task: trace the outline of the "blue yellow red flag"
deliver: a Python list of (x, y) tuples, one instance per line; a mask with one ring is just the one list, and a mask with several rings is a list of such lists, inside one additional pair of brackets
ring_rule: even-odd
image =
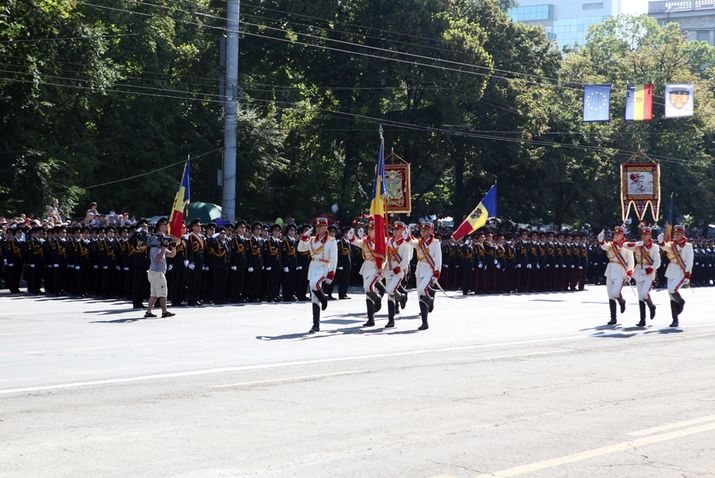
[(497, 216), (497, 186), (495, 183), (477, 206), (455, 231), (452, 235), (455, 241), (459, 241), (465, 236), (477, 230), (485, 225), (488, 219)]
[(386, 197), (384, 141), (382, 125), (379, 126), (380, 144), (378, 151), (373, 188), (373, 194), (370, 209), (370, 213), (375, 222), (375, 249), (376, 263), (379, 270), (382, 266), (383, 260), (386, 254), (386, 238), (385, 234), (386, 228), (386, 218), (387, 214), (386, 207)]
[(181, 182), (173, 204), (169, 222), (169, 234), (177, 239), (181, 237), (182, 226), (184, 223), (184, 211), (190, 202), (190, 160), (187, 160), (185, 165)]

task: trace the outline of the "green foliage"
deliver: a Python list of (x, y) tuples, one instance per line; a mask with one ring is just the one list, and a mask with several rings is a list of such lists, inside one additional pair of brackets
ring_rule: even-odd
[[(675, 23), (662, 27), (648, 17), (618, 17), (591, 28), (586, 46), (563, 56), (538, 27), (512, 23), (504, 12), (515, 2), (500, 0), (451, 0), (335, 1), (254, 0), (242, 3), (242, 30), (285, 40), (246, 36), (241, 38), (241, 94), (238, 122), (238, 215), (247, 218), (295, 217), (306, 220), (339, 204), (339, 216), (346, 220), (368, 210), (378, 140), (377, 124), (384, 121), (386, 146), (412, 163), (414, 218), (428, 214), (452, 215), (458, 220), (471, 210), (491, 184), (498, 179), (500, 215), (520, 222), (602, 226), (615, 224), (620, 217), (618, 165), (636, 152), (662, 157), (663, 193), (676, 192), (677, 214), (688, 214), (697, 226), (713, 221), (715, 117), (712, 92), (715, 88), (715, 48), (700, 42), (686, 42)], [(223, 114), (218, 85), (223, 73), (218, 61), (225, 3), (212, 0), (153, 0), (162, 8), (127, 0), (93, 0), (94, 7), (72, 0), (7, 0), (0, 9), (0, 214), (17, 213), (41, 214), (50, 198), (59, 197), (62, 207), (81, 214), (89, 200), (99, 201), (101, 211), (128, 209), (139, 215), (168, 212), (182, 168), (160, 168), (212, 150), (192, 163), (192, 196), (195, 201), (221, 202), (216, 171), (222, 168)], [(613, 83), (612, 120), (609, 124), (585, 124), (581, 122), (582, 83)], [(656, 83), (655, 120), (646, 124), (622, 121), (626, 84), (649, 81)], [(696, 115), (693, 119), (664, 120), (662, 86), (668, 82), (693, 82), (696, 86)], [(102, 184), (159, 169), (156, 173), (113, 184)], [(358, 51), (372, 56), (345, 53), (330, 48)], [(425, 58), (400, 56), (395, 51), (409, 52)], [(400, 58), (407, 62), (389, 61), (379, 57)]]

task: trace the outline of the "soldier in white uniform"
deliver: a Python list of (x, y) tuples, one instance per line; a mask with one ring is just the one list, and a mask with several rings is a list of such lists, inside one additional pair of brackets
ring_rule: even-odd
[[(374, 326), (374, 316), (381, 308), (382, 293), (380, 293), (383, 268), (385, 267), (386, 261), (375, 250), (375, 238), (376, 233), (374, 220), (370, 219), (367, 226), (368, 232), (365, 237), (361, 231), (358, 232), (361, 237), (355, 237), (354, 231), (349, 231), (348, 235), (348, 239), (352, 244), (361, 249), (364, 262), (360, 270), (363, 280), (363, 286), (366, 296), (366, 303), (368, 320), (362, 325), (366, 327)], [(382, 268), (378, 268), (377, 263), (378, 258), (383, 259), (382, 264)]]
[(646, 306), (648, 307), (651, 321), (655, 316), (656, 312), (656, 307), (652, 301), (650, 294), (651, 287), (656, 275), (655, 271), (661, 266), (660, 248), (652, 239), (652, 229), (644, 226), (641, 230), (641, 241), (627, 243), (624, 247), (633, 252), (635, 262), (634, 277), (639, 298), (640, 320), (637, 325), (639, 328), (645, 326)]
[(683, 310), (685, 302), (680, 293), (680, 288), (684, 286), (689, 286), (690, 282), (694, 258), (694, 253), (692, 245), (685, 236), (685, 229), (683, 225), (678, 225), (673, 228), (674, 238), (671, 242), (664, 242), (664, 238), (662, 232), (657, 239), (660, 246), (666, 253), (669, 260), (665, 275), (667, 279), (667, 285), (670, 296), (670, 301), (672, 316), (672, 322), (669, 327), (679, 327), (679, 315)]
[(316, 222), (316, 234), (311, 236), (312, 229), (308, 229), (301, 237), (298, 246), (298, 252), (310, 252), (311, 260), (308, 271), (308, 277), (311, 293), (313, 316), (313, 326), (309, 333), (319, 332), (320, 324), (320, 311), (327, 308), (328, 301), (322, 290), (323, 282), (331, 283), (334, 279), (335, 272), (337, 265), (337, 244), (335, 238), (328, 235), (328, 222), (326, 218), (318, 218)]
[(388, 322), (384, 328), (392, 328), (395, 324), (394, 319), (397, 308), (397, 304), (402, 300), (402, 294), (398, 289), (409, 267), (413, 252), (413, 248), (411, 244), (404, 235), (407, 230), (405, 223), (397, 220), (393, 225), (392, 237), (388, 241), (386, 245), (387, 253), (387, 261), (385, 273), (386, 285), (386, 289), (388, 297)]
[(425, 223), (420, 228), (420, 239), (411, 238), (410, 243), (415, 247), (418, 261), (416, 271), (416, 280), (419, 297), (419, 303), (422, 321), (419, 331), (428, 329), (428, 314), (433, 311), (434, 305), (434, 291), (430, 286), (439, 279), (442, 266), (442, 252), (440, 241), (434, 238), (434, 227), (432, 223)]
[(624, 314), (626, 306), (626, 302), (621, 293), (625, 282), (630, 280), (633, 274), (633, 268), (634, 262), (632, 252), (625, 247), (624, 228), (621, 226), (616, 226), (613, 232), (613, 240), (610, 242), (605, 242), (605, 232), (601, 231), (598, 236), (600, 247), (604, 250), (609, 261), (604, 274), (606, 281), (608, 295), (609, 299), (610, 317), (609, 325), (615, 325), (617, 321), (616, 317), (617, 311), (616, 301), (620, 306), (620, 312)]

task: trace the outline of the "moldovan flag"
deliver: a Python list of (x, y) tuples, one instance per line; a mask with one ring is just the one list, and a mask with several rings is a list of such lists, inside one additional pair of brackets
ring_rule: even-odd
[(384, 147), (384, 139), (382, 135), (382, 126), (380, 126), (380, 146), (378, 152), (373, 191), (373, 195), (370, 208), (370, 213), (375, 222), (375, 246), (376, 266), (380, 269), (386, 256), (386, 239), (385, 235), (386, 207), (386, 185)]
[(177, 193), (174, 202), (170, 216), (169, 223), (169, 234), (177, 239), (181, 237), (181, 230), (184, 223), (184, 210), (188, 205), (190, 201), (190, 160), (187, 160), (185, 165), (181, 182)]
[(495, 183), (482, 200), (472, 212), (457, 229), (452, 235), (454, 241), (459, 241), (465, 236), (475, 231), (484, 226), (490, 217), (496, 217), (497, 211), (497, 186)]
[(653, 88), (653, 83), (639, 85), (629, 85), (627, 89), (626, 108), (625, 119), (632, 121), (648, 121), (652, 120)]

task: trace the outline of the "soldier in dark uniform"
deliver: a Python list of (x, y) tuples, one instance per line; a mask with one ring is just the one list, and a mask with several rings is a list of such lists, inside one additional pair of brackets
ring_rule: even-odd
[(83, 226), (80, 232), (80, 240), (78, 241), (77, 258), (76, 262), (77, 266), (79, 289), (78, 287), (80, 297), (88, 297), (92, 288), (92, 284), (93, 269), (91, 261), (91, 251), (90, 253), (91, 244), (90, 233), (91, 231), (89, 227)]
[(482, 232), (477, 232), (475, 241), (472, 247), (474, 260), (474, 282), (473, 289), (476, 294), (481, 294), (485, 292), (486, 288), (486, 268), (487, 254), (485, 244), (485, 234)]
[(554, 290), (559, 291), (567, 290), (565, 288), (567, 270), (566, 251), (566, 247), (564, 243), (564, 233), (559, 232), (557, 235), (557, 241), (554, 246), (555, 248), (555, 283)]
[(516, 268), (516, 291), (520, 293), (528, 291), (528, 282), (529, 248), (528, 231), (525, 229), (521, 229), (519, 239), (515, 241), (516, 254), (517, 258)]
[(298, 239), (296, 235), (297, 226), (294, 224), (289, 224), (285, 230), (285, 235), (283, 238), (280, 251), (283, 270), (281, 278), (282, 297), (284, 302), (292, 302), (297, 300), (295, 291), (296, 287), (296, 271), (298, 256), (297, 248), (298, 244)]
[(145, 219), (140, 219), (136, 225), (136, 229), (131, 235), (129, 239), (129, 249), (128, 253), (132, 278), (132, 298), (133, 308), (138, 309), (144, 308), (143, 301), (149, 289), (147, 272), (149, 268), (149, 264), (148, 251), (146, 246), (146, 242), (148, 235), (148, 221)]
[(545, 258), (544, 285), (544, 289), (549, 292), (554, 290), (555, 278), (554, 280), (555, 270), (555, 256), (556, 252), (554, 243), (555, 237), (553, 232), (549, 232), (546, 236), (544, 244)]
[(517, 260), (516, 249), (514, 244), (512, 235), (508, 234), (505, 238), (506, 239), (505, 246), (505, 261), (506, 273), (505, 282), (505, 292), (510, 293), (515, 292), (516, 276), (516, 268)]
[[(296, 273), (296, 294), (300, 302), (312, 300), (308, 295), (308, 287), (309, 283), (308, 278), (308, 269), (312, 259), (309, 251), (298, 251)], [(311, 227), (305, 224), (300, 227), (299, 236), (304, 235)]]
[(231, 252), (229, 276), (228, 285), (229, 283), (229, 299), (234, 303), (245, 302), (244, 291), (244, 285), (247, 265), (246, 254), (246, 233), (247, 223), (243, 220), (239, 220), (236, 224), (234, 233), (230, 240), (230, 246)]
[(535, 292), (540, 290), (540, 286), (538, 282), (538, 278), (540, 273), (540, 257), (538, 239), (538, 231), (532, 231), (529, 236), (528, 247), (527, 279), (527, 288), (528, 292)]
[(201, 301), (208, 302), (212, 301), (213, 286), (212, 273), (210, 269), (210, 262), (208, 256), (208, 242), (217, 235), (216, 230), (217, 227), (215, 223), (211, 222), (206, 225), (204, 233), (206, 244), (206, 248), (204, 252), (204, 263), (202, 271)]
[(230, 258), (229, 244), (227, 238), (225, 228), (220, 227), (216, 235), (207, 239), (207, 262), (212, 279), (211, 281), (212, 285), (211, 298), (214, 304), (219, 305), (224, 303), (225, 297), (227, 276), (229, 268)]
[(29, 230), (30, 237), (27, 242), (26, 257), (26, 272), (27, 290), (28, 294), (41, 294), (42, 279), (44, 268), (44, 250), (43, 241), (40, 236), (40, 228), (34, 227)]
[(495, 268), (494, 275), (495, 292), (499, 293), (503, 293), (507, 292), (506, 271), (506, 256), (507, 254), (505, 238), (503, 234), (498, 233), (496, 237), (495, 248), (494, 254), (495, 252), (494, 264)]
[(578, 260), (576, 270), (577, 278), (576, 285), (578, 290), (581, 291), (585, 290), (586, 279), (588, 272), (588, 249), (586, 243), (586, 235), (578, 233), (575, 237), (575, 246), (577, 251), (577, 255)]
[(119, 275), (121, 269), (119, 265), (117, 256), (118, 252), (118, 245), (115, 236), (115, 228), (109, 225), (106, 229), (106, 233), (103, 239), (103, 244), (102, 248), (103, 252), (102, 263), (102, 289), (101, 294), (103, 298), (110, 298), (115, 297), (116, 285)]
[(259, 221), (252, 224), (252, 233), (247, 242), (247, 264), (246, 287), (246, 296), (249, 302), (256, 302), (260, 301), (260, 290), (262, 278), (263, 259), (262, 254), (263, 240), (261, 237), (263, 226)]
[(201, 223), (199, 219), (194, 219), (190, 224), (191, 231), (187, 240), (187, 287), (186, 293), (187, 297), (187, 302), (189, 306), (199, 306), (203, 304), (200, 300), (202, 288), (202, 283), (204, 263), (204, 252), (206, 247), (205, 240), (201, 232)]
[(471, 292), (474, 273), (474, 253), (470, 238), (467, 236), (462, 239), (460, 249), (460, 256), (462, 277), (461, 284), (462, 294), (467, 295)]
[(347, 295), (352, 268), (352, 246), (345, 236), (350, 231), (351, 227), (343, 227), (341, 235), (337, 242), (338, 254), (338, 258), (335, 281), (338, 286), (338, 295), (340, 300), (347, 299), (351, 298)]

